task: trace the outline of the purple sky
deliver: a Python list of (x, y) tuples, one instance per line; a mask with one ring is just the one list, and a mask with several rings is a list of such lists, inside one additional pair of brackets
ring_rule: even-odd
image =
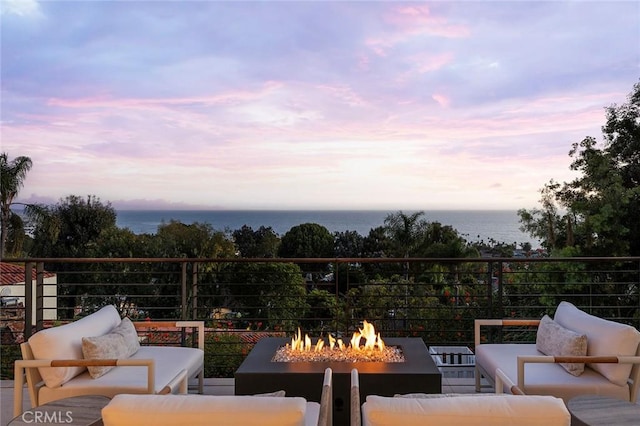
[(640, 1), (379, 2), (77, 1), (1, 0), (1, 150), (12, 158), (24, 154), (34, 161), (18, 200), (53, 203), (69, 195), (95, 195), (117, 207), (275, 209), (511, 209), (535, 207), (545, 182), (571, 180), (569, 149), (587, 135), (600, 139), (606, 106), (625, 103), (640, 75)]

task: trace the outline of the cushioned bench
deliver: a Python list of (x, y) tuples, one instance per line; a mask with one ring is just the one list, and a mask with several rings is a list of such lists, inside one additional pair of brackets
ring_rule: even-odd
[(474, 394), (446, 395), (418, 394), (387, 397), (368, 395), (361, 407), (361, 419), (360, 415), (360, 402), (357, 369), (352, 372), (351, 426), (360, 426), (360, 419), (363, 426), (426, 426), (430, 425), (467, 426), (498, 426), (502, 425), (535, 426), (570, 426), (571, 416), (561, 399), (549, 396)]
[[(541, 320), (476, 320), (475, 331), (476, 390), (480, 392), (480, 380), (482, 376), (496, 384), (497, 372), (501, 373), (498, 385), (508, 392), (515, 385), (526, 394), (549, 395), (557, 396), (567, 402), (573, 397), (584, 394), (601, 395), (629, 401), (636, 401), (640, 382), (640, 332), (633, 327), (593, 316), (584, 312), (567, 302), (560, 302), (553, 320), (546, 316)], [(536, 344), (510, 343), (492, 344), (481, 343), (481, 326), (527, 326), (538, 325)]]
[[(21, 345), (23, 360), (15, 361), (14, 412), (17, 417), (22, 411), (22, 390), (26, 376), (32, 408), (65, 397), (85, 395), (101, 395), (109, 397), (122, 393), (136, 394), (143, 393), (157, 394), (178, 393), (187, 393), (188, 379), (199, 376), (199, 392), (202, 394), (204, 357), (204, 323), (200, 321), (181, 321), (161, 324), (177, 327), (198, 328), (198, 348), (156, 346), (140, 346), (135, 324), (127, 318), (122, 319), (114, 306), (105, 306), (97, 312), (72, 323), (39, 331)], [(147, 327), (158, 327), (158, 323), (145, 322), (140, 324)]]
[(105, 426), (134, 426), (143, 425), (166, 426), (202, 426), (222, 423), (226, 426), (330, 426), (332, 422), (332, 372), (329, 368), (325, 370), (321, 403), (308, 401), (300, 397), (289, 397), (277, 395), (285, 392), (276, 392), (272, 395), (249, 396), (177, 395), (131, 395), (121, 394), (114, 397), (102, 411), (102, 418)]

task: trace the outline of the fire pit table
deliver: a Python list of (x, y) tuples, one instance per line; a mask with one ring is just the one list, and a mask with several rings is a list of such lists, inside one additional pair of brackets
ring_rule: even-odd
[(235, 395), (242, 395), (273, 392), (279, 390), (285, 390), (287, 396), (303, 397), (310, 401), (320, 402), (324, 370), (329, 366), (333, 371), (333, 421), (336, 426), (349, 424), (350, 373), (353, 368), (358, 369), (362, 402), (370, 394), (386, 396), (409, 393), (441, 393), (441, 374), (431, 357), (425, 344), (420, 338), (385, 338), (385, 345), (400, 348), (404, 356), (404, 362), (342, 362), (338, 361), (322, 362), (278, 362), (272, 361), (277, 350), (291, 341), (286, 338), (265, 337), (258, 342), (235, 373)]

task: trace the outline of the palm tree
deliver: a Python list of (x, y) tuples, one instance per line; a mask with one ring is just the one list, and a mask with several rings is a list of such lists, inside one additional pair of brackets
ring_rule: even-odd
[[(414, 255), (416, 250), (424, 240), (425, 233), (428, 223), (422, 217), (425, 213), (421, 211), (408, 215), (399, 210), (399, 212), (390, 214), (385, 218), (384, 223), (386, 230), (388, 236), (395, 244), (399, 254), (404, 258), (408, 258), (412, 255)], [(404, 277), (408, 280), (409, 266), (407, 262), (404, 267)]]
[(385, 218), (384, 222), (389, 238), (394, 241), (402, 257), (408, 257), (414, 253), (424, 238), (424, 234), (428, 224), (422, 217), (425, 213), (421, 211), (408, 215), (399, 210), (399, 212), (390, 214)]
[(32, 168), (32, 162), (30, 158), (25, 156), (18, 156), (9, 163), (7, 152), (0, 154), (0, 218), (1, 222), (0, 241), (0, 257), (4, 257), (6, 241), (8, 236), (9, 224), (12, 215), (11, 208), (14, 199), (23, 185), (27, 172)]

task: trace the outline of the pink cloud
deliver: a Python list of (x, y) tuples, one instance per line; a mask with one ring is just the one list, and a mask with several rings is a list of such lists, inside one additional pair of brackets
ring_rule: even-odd
[(440, 106), (445, 107), (449, 107), (451, 102), (450, 98), (445, 95), (436, 93), (432, 95), (432, 99), (436, 101)]
[(425, 73), (438, 70), (449, 64), (453, 61), (454, 56), (451, 52), (447, 52), (437, 55), (423, 54), (415, 55), (411, 58), (415, 65), (417, 72), (421, 73)]
[(453, 24), (443, 17), (434, 16), (427, 5), (413, 5), (415, 6), (398, 7), (386, 18), (391, 22), (404, 30), (404, 32), (414, 35), (423, 34), (435, 35), (450, 38), (464, 38), (470, 36), (470, 30), (468, 26), (464, 25)]
[(133, 108), (148, 107), (169, 106), (192, 105), (196, 104), (207, 105), (228, 105), (262, 98), (283, 87), (283, 83), (274, 81), (266, 81), (259, 90), (251, 91), (246, 90), (236, 91), (231, 91), (216, 95), (188, 97), (156, 98), (115, 98), (107, 96), (102, 96), (72, 99), (58, 98), (52, 98), (48, 100), (47, 104), (51, 106), (57, 106), (71, 108), (89, 108), (93, 107), (104, 108)]

